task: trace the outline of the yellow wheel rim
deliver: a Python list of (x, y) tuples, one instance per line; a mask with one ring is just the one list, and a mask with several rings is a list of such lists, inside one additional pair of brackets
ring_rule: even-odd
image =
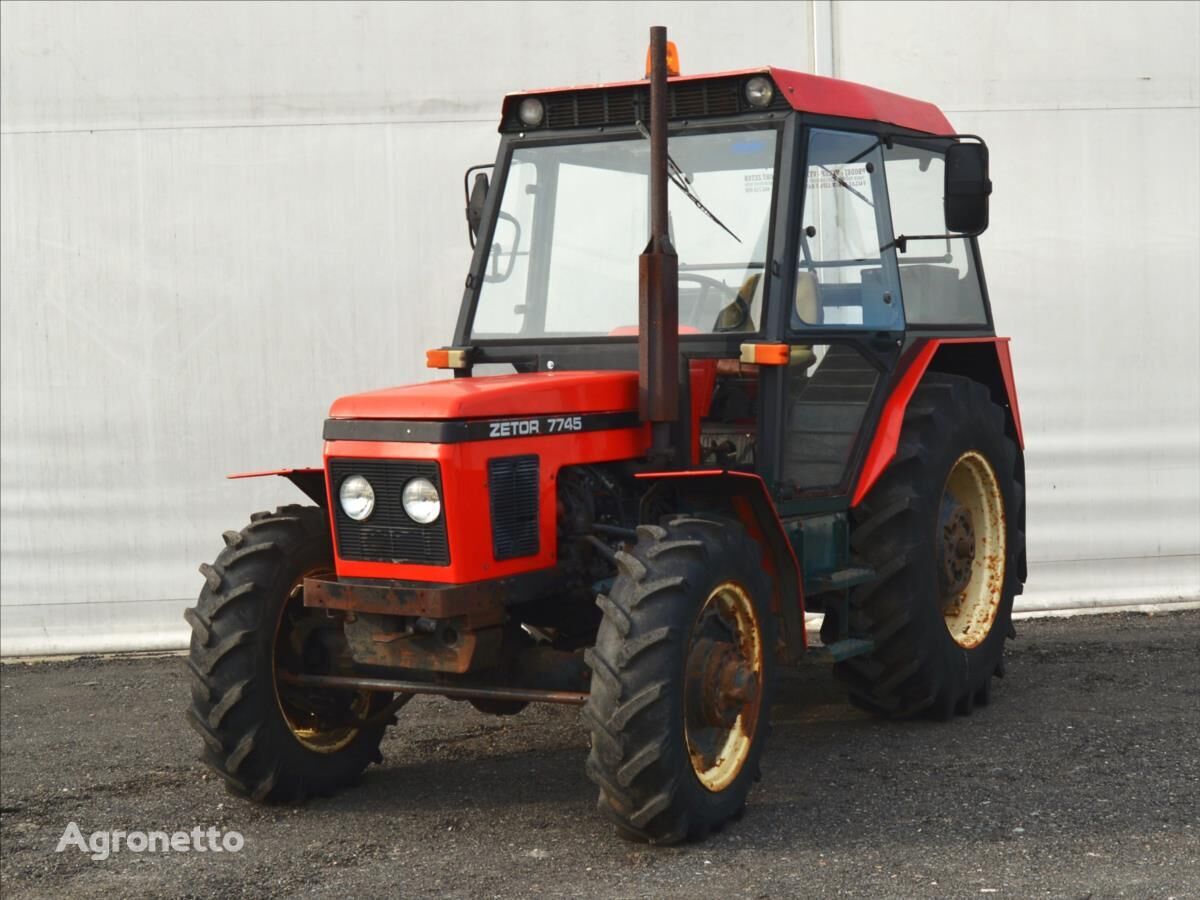
[(693, 772), (701, 784), (710, 791), (719, 792), (730, 786), (741, 771), (751, 750), (761, 709), (764, 667), (762, 632), (754, 604), (746, 590), (735, 582), (727, 581), (714, 588), (701, 609), (693, 626), (685, 672), (684, 728), (686, 745)]
[[(306, 643), (321, 630), (330, 628), (322, 611), (309, 609), (303, 605), (303, 579), (320, 574), (331, 574), (326, 570), (313, 570), (300, 577), (289, 591), (287, 599), (280, 609), (272, 647), (274, 692), (282, 718), (296, 740), (309, 751), (325, 754), (336, 753), (351, 744), (359, 733), (359, 727), (327, 723), (318, 712), (302, 703), (304, 697), (315, 689), (301, 690), (289, 687), (281, 691), (277, 674), (282, 667), (302, 666), (306, 656)], [(360, 720), (367, 718), (371, 709), (371, 693), (367, 691), (350, 692), (338, 691), (347, 694), (346, 711), (349, 717)]]
[(947, 478), (939, 515), (937, 542), (940, 602), (947, 629), (957, 644), (965, 649), (977, 647), (989, 634), (999, 611), (1006, 571), (1006, 523), (1004, 501), (994, 469), (981, 453), (972, 449), (958, 457)]

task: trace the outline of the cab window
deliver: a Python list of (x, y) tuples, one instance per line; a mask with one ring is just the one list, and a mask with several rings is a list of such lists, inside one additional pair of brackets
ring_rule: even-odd
[(902, 330), (904, 317), (899, 297), (894, 248), (889, 246), (891, 229), (881, 143), (878, 136), (813, 128), (809, 133), (797, 283), (791, 316), (792, 328), (869, 328), (873, 330)]
[(902, 297), (907, 320), (910, 325), (987, 325), (987, 316), (971, 241), (962, 235), (946, 235), (943, 201), (944, 155), (932, 147), (923, 147), (896, 142), (884, 152), (893, 228), (900, 251), (897, 256)]

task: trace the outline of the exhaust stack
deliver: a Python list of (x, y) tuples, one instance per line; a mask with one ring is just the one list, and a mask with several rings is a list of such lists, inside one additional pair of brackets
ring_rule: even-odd
[(672, 456), (671, 424), (678, 419), (680, 365), (678, 331), (678, 259), (669, 237), (667, 168), (668, 146), (667, 38), (665, 26), (652, 26), (650, 34), (650, 240), (639, 258), (639, 409), (641, 418), (652, 424), (652, 453), (659, 458)]

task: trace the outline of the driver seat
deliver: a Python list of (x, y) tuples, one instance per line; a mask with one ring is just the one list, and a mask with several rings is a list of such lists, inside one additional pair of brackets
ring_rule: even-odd
[[(714, 330), (719, 331), (756, 330), (762, 305), (762, 273), (756, 273), (746, 279), (732, 302), (719, 312)], [(806, 324), (815, 325), (823, 321), (819, 282), (814, 272), (802, 271), (797, 273), (797, 279), (793, 302), (793, 314)], [(806, 369), (817, 359), (810, 345), (791, 345), (788, 365)]]

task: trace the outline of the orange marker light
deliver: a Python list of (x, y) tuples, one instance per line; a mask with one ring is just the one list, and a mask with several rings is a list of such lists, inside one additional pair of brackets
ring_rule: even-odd
[(426, 364), (429, 369), (461, 369), (467, 367), (467, 351), (462, 348), (440, 348), (426, 350)]
[(779, 366), (788, 365), (790, 358), (790, 346), (786, 344), (764, 343), (742, 343), (741, 348), (741, 355), (740, 359), (742, 363), (773, 366)]
[[(676, 76), (680, 75), (680, 68), (678, 51), (676, 45), (673, 41), (667, 41), (666, 48), (666, 54), (667, 72), (668, 76)], [(650, 50), (648, 47), (646, 58), (645, 77), (649, 78), (651, 74), (651, 55)]]

